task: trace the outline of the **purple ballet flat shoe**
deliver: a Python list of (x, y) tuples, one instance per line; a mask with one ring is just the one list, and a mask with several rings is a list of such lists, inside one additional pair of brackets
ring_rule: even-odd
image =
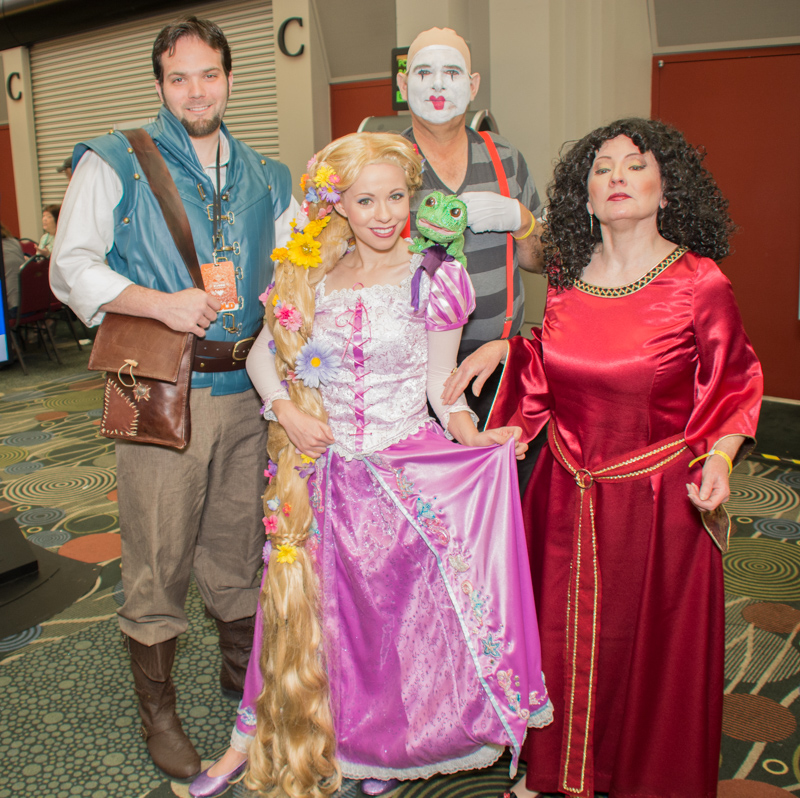
[(385, 780), (371, 779), (363, 779), (360, 784), (361, 794), (367, 796), (383, 796), (387, 797), (397, 790), (400, 786), (400, 781), (396, 779)]
[(245, 761), (229, 772), (215, 777), (209, 777), (208, 772), (212, 766), (202, 772), (191, 784), (189, 788), (189, 793), (192, 798), (214, 798), (223, 794), (231, 786), (230, 782), (238, 777), (245, 769), (247, 762)]

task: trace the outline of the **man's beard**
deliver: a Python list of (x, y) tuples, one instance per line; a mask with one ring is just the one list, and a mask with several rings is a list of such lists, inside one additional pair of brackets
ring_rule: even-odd
[(184, 117), (179, 118), (179, 120), (191, 138), (201, 138), (210, 135), (220, 128), (222, 120), (222, 114), (217, 114), (209, 119), (191, 120)]

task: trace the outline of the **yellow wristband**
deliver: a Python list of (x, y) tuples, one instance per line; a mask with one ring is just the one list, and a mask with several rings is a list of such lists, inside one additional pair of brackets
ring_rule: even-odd
[(511, 234), (512, 238), (517, 241), (525, 239), (531, 235), (536, 225), (536, 220), (532, 213), (532, 223), (529, 230), (523, 235), (518, 237)]
[(729, 475), (732, 473), (733, 465), (731, 458), (726, 452), (715, 449), (694, 459), (689, 464), (689, 468), (699, 461), (714, 455), (719, 455), (726, 461), (729, 471)]

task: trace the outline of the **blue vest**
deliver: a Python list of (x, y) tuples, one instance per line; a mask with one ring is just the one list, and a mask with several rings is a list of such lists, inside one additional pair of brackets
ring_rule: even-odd
[[(274, 220), (287, 209), (291, 196), (291, 178), (287, 166), (261, 156), (249, 147), (232, 137), (223, 124), (222, 129), (231, 146), (225, 185), (221, 192), (223, 218), (220, 227), (226, 245), (235, 247), (223, 254), (234, 263), (240, 307), (233, 311), (233, 319), (220, 313), (206, 333), (209, 340), (234, 341), (249, 337), (258, 329), (265, 310), (257, 297), (273, 279), (270, 255), (274, 247)], [(126, 138), (119, 132), (112, 133), (77, 145), (73, 157), (75, 165), (87, 149), (93, 150), (112, 167), (122, 182), (123, 195), (114, 212), (114, 244), (107, 256), (109, 266), (138, 285), (170, 293), (192, 287), (192, 281), (169, 232), (157, 201)], [(213, 224), (210, 218), (215, 187), (201, 166), (188, 134), (180, 123), (166, 108), (162, 107), (155, 122), (144, 126), (157, 145), (175, 182), (188, 217), (199, 262), (213, 262)], [(252, 388), (247, 372), (243, 370), (210, 374), (193, 372), (192, 387), (212, 387), (212, 395), (234, 394)], [(225, 326), (239, 328), (234, 334), (225, 330)]]

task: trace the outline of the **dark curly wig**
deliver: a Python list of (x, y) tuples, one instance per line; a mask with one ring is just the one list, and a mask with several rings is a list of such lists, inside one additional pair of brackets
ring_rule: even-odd
[(553, 181), (548, 188), (548, 208), (547, 225), (542, 235), (547, 273), (550, 283), (560, 289), (569, 288), (579, 279), (590, 260), (596, 244), (601, 241), (600, 224), (595, 224), (592, 230), (586, 206), (588, 199), (587, 181), (591, 167), (602, 144), (621, 135), (629, 137), (642, 152), (652, 152), (660, 168), (667, 207), (658, 210), (659, 229), (664, 238), (699, 254), (718, 261), (729, 253), (728, 241), (735, 227), (727, 214), (728, 202), (721, 194), (712, 176), (702, 165), (704, 154), (688, 144), (680, 131), (659, 121), (637, 118), (620, 120), (591, 132), (571, 148), (555, 167)]

